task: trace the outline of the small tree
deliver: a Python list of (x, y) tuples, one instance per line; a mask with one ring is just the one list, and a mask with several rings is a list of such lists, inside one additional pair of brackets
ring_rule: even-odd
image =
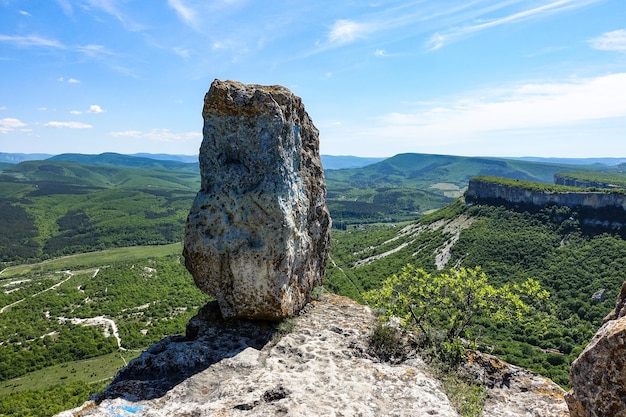
[(519, 320), (531, 310), (530, 302), (543, 302), (549, 297), (549, 293), (541, 288), (540, 284), (534, 279), (529, 279), (522, 284), (506, 285), (496, 288), (489, 284), (487, 276), (479, 267), (454, 269), (434, 275), (408, 264), (399, 275), (393, 275), (383, 282), (382, 288), (368, 292), (363, 296), (374, 306), (383, 309), (386, 316), (395, 316), (404, 318), (406, 322), (413, 322), (420, 330), (426, 341), (433, 341), (433, 331), (440, 329), (444, 331), (446, 342), (454, 344), (479, 317), (488, 317), (495, 322), (504, 323)]

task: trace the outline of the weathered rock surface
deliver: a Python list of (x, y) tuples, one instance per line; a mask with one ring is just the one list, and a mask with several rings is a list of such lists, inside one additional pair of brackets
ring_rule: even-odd
[(312, 289), (323, 282), (330, 238), (330, 217), (326, 205), (326, 190), (319, 152), (318, 132), (305, 110), (300, 98), (281, 86), (245, 85), (239, 82), (214, 80), (205, 98), (203, 111), (204, 125), (200, 154), (201, 188), (194, 201), (187, 220), (184, 250), (186, 265), (200, 290), (216, 297), (223, 315), (229, 317), (277, 320), (294, 314), (308, 302)]
[[(367, 338), (375, 324), (375, 317), (369, 309), (343, 297), (326, 295), (319, 301), (314, 301), (293, 319), (294, 329), (278, 340), (271, 322), (232, 319), (223, 321), (215, 304), (206, 305), (189, 323), (186, 337), (168, 338), (154, 345), (120, 372), (102, 395), (79, 408), (62, 413), (61, 417), (78, 416), (135, 416), (140, 417), (185, 416), (417, 416), (459, 417), (439, 384), (417, 355), (400, 363), (384, 363), (369, 354)], [(478, 355), (469, 363), (489, 388), (484, 417), (504, 416), (563, 417), (565, 406), (560, 389), (548, 380), (484, 355)]]
[(298, 316), (293, 319), (294, 329), (276, 342), (270, 341), (274, 327), (265, 322), (246, 320), (221, 320), (215, 307), (207, 306), (188, 325), (189, 338), (169, 338), (155, 345), (121, 371), (99, 400), (99, 404), (92, 402), (63, 415), (93, 416), (128, 415), (141, 416), (187, 416), (192, 415), (247, 416), (454, 416), (458, 416), (441, 390), (440, 384), (429, 375), (423, 363), (417, 358), (398, 365), (383, 363), (368, 355), (367, 337), (373, 326), (374, 317), (369, 309), (343, 297), (327, 295), (320, 301), (314, 301)]
[(572, 389), (566, 394), (566, 400), (572, 417), (585, 417), (626, 416), (626, 351), (626, 313), (624, 305), (626, 300), (626, 283), (624, 283), (614, 311), (607, 316), (603, 325), (594, 336), (590, 343), (574, 362), (570, 370), (570, 378)]
[(468, 362), (466, 367), (470, 373), (476, 375), (479, 381), (488, 388), (488, 395), (484, 404), (483, 415), (489, 417), (565, 417), (570, 416), (564, 397), (565, 391), (550, 379), (527, 370), (507, 363), (493, 356), (476, 352), (469, 352)]
[[(567, 192), (551, 193), (495, 183), (491, 181), (487, 181), (477, 178), (472, 178), (469, 182), (466, 197), (470, 200), (481, 201), (497, 199), (517, 204), (532, 204), (541, 207), (551, 205), (557, 205), (571, 207), (583, 207), (595, 209), (619, 209), (626, 210), (626, 194), (617, 191), (611, 192)], [(621, 227), (623, 222), (615, 222), (615, 224)], [(612, 226), (612, 222), (608, 222), (605, 226)], [(603, 220), (598, 220), (600, 226), (603, 224)], [(588, 220), (593, 222), (593, 219)]]

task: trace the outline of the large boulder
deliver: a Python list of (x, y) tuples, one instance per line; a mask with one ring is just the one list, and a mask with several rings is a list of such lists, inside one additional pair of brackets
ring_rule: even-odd
[(330, 238), (330, 217), (326, 205), (326, 187), (319, 152), (318, 132), (305, 110), (300, 98), (282, 86), (246, 85), (238, 82), (214, 80), (205, 98), (203, 112), (204, 126), (199, 158), (201, 178), (201, 188), (194, 201), (187, 220), (184, 248), (185, 263), (199, 288), (206, 293), (215, 296), (224, 317), (278, 320), (293, 315), (309, 301), (312, 289), (323, 283)]
[(591, 342), (573, 363), (570, 372), (570, 379), (572, 388), (565, 397), (572, 417), (626, 416), (626, 367), (626, 310), (625, 306), (626, 298), (626, 283), (624, 283), (621, 293), (618, 297), (616, 308), (606, 317), (603, 325), (594, 336)]

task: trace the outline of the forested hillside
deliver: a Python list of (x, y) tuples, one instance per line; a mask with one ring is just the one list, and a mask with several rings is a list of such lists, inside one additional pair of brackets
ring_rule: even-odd
[(464, 192), (471, 177), (481, 175), (497, 176), (506, 178), (547, 183), (552, 183), (556, 173), (562, 171), (612, 172), (619, 171), (619, 167), (603, 165), (569, 165), (547, 162), (536, 162), (507, 159), (418, 154), (411, 153), (397, 155), (380, 162), (357, 169), (326, 170), (328, 194), (328, 204), (335, 224), (339, 225), (412, 220), (428, 212), (445, 206)]
[[(104, 155), (102, 164), (72, 162), (55, 160), (23, 162), (5, 169), (0, 175), (0, 227), (7, 232), (0, 234), (0, 262), (8, 262), (45, 259), (69, 254), (115, 247), (172, 243), (181, 241), (186, 216), (199, 185), (197, 165), (168, 161), (163, 162), (130, 157), (114, 156)], [(114, 166), (113, 162), (127, 164)]]
[[(7, 232), (0, 235), (0, 262), (33, 261), (74, 253), (124, 246), (173, 243), (181, 239), (188, 210), (199, 187), (198, 164), (164, 159), (106, 153), (99, 155), (63, 154), (41, 161), (25, 161), (5, 167), (0, 173), (0, 227)], [(437, 155), (403, 154), (356, 169), (326, 170), (327, 200), (335, 228), (342, 229), (354, 224), (389, 223), (413, 220), (431, 211), (445, 206), (463, 193), (470, 177), (477, 175), (497, 175), (509, 178), (551, 182), (555, 173), (573, 168), (566, 165), (488, 158), (475, 158)], [(603, 165), (576, 166), (577, 171), (600, 172), (615, 172), (619, 168)], [(354, 163), (364, 164), (371, 160), (360, 160)]]
[(601, 323), (602, 318), (614, 307), (614, 302), (626, 274), (626, 241), (621, 238), (621, 231), (599, 228), (582, 230), (577, 210), (555, 206), (522, 211), (511, 207), (484, 205), (468, 206), (460, 199), (446, 208), (402, 227), (374, 227), (335, 232), (329, 265), (327, 285), (335, 291), (359, 299), (364, 291), (378, 287), (383, 280), (409, 263), (430, 271), (453, 267), (481, 267), (495, 285), (518, 283), (534, 277), (551, 293), (548, 303), (527, 320), (513, 327), (496, 326), (486, 318), (468, 336), (480, 349), (494, 353), (511, 362), (549, 376), (562, 385), (567, 385), (569, 365), (588, 342)]
[[(184, 323), (206, 300), (179, 261), (180, 247), (171, 246), (182, 239), (185, 219), (199, 185), (197, 165), (171, 161), (146, 161), (140, 158), (106, 153), (100, 156), (62, 155), (55, 160), (23, 162), (6, 167), (0, 174), (0, 259), (6, 266), (51, 259), (43, 263), (10, 267), (0, 273), (0, 326), (2, 330), (0, 350), (0, 396), (16, 392), (6, 404), (42, 404), (47, 396), (68, 398), (68, 390), (80, 391), (79, 402), (88, 394), (72, 385), (110, 377), (111, 366), (101, 366), (115, 356), (117, 366), (164, 335), (184, 332)], [(536, 208), (482, 204), (468, 205), (460, 197), (469, 177), (486, 173), (551, 182), (555, 173), (569, 169), (563, 165), (424, 155), (401, 155), (363, 168), (327, 172), (328, 202), (335, 222), (326, 285), (329, 289), (361, 301), (363, 292), (377, 288), (385, 278), (397, 273), (408, 263), (432, 271), (453, 267), (481, 267), (495, 286), (535, 278), (551, 293), (549, 301), (523, 322), (512, 328), (483, 320), (465, 336), (479, 348), (550, 377), (566, 386), (569, 365), (587, 342), (613, 304), (626, 272), (626, 246), (621, 230), (583, 227), (580, 210), (561, 207)], [(32, 387), (23, 381), (40, 381), (37, 390), (64, 384), (43, 394), (25, 394)], [(586, 172), (612, 168), (592, 166)], [(119, 338), (114, 337), (112, 323), (116, 324)], [(84, 254), (52, 260), (75, 252)], [(92, 252), (115, 247), (118, 251)], [(93, 362), (74, 362), (86, 358)]]

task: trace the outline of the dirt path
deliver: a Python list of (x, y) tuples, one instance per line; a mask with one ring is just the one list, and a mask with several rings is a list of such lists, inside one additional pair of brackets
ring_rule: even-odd
[(74, 324), (78, 324), (86, 326), (104, 326), (104, 333), (105, 337), (113, 336), (116, 340), (119, 349), (125, 351), (126, 349), (122, 347), (118, 328), (115, 322), (111, 319), (107, 318), (103, 316), (99, 316), (91, 318), (69, 318), (60, 317), (58, 318), (59, 322), (64, 322), (68, 321)]
[[(67, 278), (35, 294), (31, 295), (31, 297), (35, 297), (58, 287), (73, 277), (75, 273), (69, 270), (61, 271), (69, 276)], [(8, 309), (25, 300), (25, 298), (12, 303), (7, 305), (1, 308), (0, 309), (0, 314), (4, 313)], [(100, 268), (95, 268), (93, 273), (92, 278), (96, 277), (100, 270)], [(23, 280), (26, 281), (28, 280)]]
[(4, 313), (6, 310), (19, 303), (24, 301), (26, 299), (21, 299), (13, 303), (9, 304), (5, 306), (0, 309), (0, 314)]

